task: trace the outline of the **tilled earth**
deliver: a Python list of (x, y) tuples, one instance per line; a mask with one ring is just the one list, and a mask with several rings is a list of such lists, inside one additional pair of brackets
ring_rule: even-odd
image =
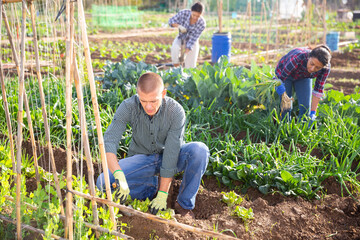
[[(360, 239), (360, 197), (353, 198), (347, 195), (342, 196), (340, 184), (333, 178), (326, 179), (323, 183), (326, 194), (322, 195), (321, 199), (309, 201), (298, 197), (285, 197), (278, 193), (266, 195), (261, 194), (258, 190), (250, 188), (244, 195), (238, 192), (244, 199), (241, 206), (253, 209), (254, 219), (250, 221), (247, 229), (241, 219), (230, 215), (230, 210), (225, 203), (221, 202), (222, 191), (227, 192), (231, 190), (226, 187), (218, 184), (217, 180), (213, 177), (204, 176), (196, 201), (194, 212), (196, 219), (194, 220), (175, 215), (176, 221), (198, 228), (213, 231), (242, 239), (342, 239)], [(125, 233), (135, 239), (209, 239), (209, 237), (180, 229), (161, 223), (135, 216), (124, 216), (118, 219), (128, 225)], [(66, 170), (66, 150), (59, 148), (54, 148), (54, 154), (57, 171)], [(173, 209), (181, 181), (180, 179), (175, 179), (170, 191), (167, 205)], [(49, 170), (48, 155), (47, 149), (37, 145), (38, 151), (42, 153), (39, 163), (44, 169)], [(27, 181), (28, 192), (36, 189), (36, 179), (31, 179)], [(31, 145), (28, 141), (23, 143), (23, 149), (28, 155), (32, 155)], [(79, 164), (73, 163), (73, 175), (79, 175)], [(95, 177), (100, 173), (100, 166), (94, 163)], [(87, 169), (85, 163), (83, 171), (87, 180)]]
[[(325, 191), (320, 200), (305, 200), (299, 197), (285, 197), (278, 193), (274, 194), (264, 195), (255, 189), (248, 189), (245, 195), (240, 193), (245, 198), (241, 205), (247, 208), (252, 208), (254, 213), (254, 219), (250, 221), (247, 229), (241, 219), (230, 215), (228, 206), (220, 201), (222, 191), (230, 191), (226, 186), (220, 185), (214, 177), (204, 177), (196, 201), (196, 207), (194, 211), (196, 218), (195, 220), (184, 218), (178, 215), (175, 216), (177, 221), (195, 227), (213, 231), (242, 239), (337, 239), (341, 240), (352, 239), (360, 239), (360, 196), (352, 197), (342, 194), (342, 189), (336, 178), (328, 178), (323, 183)], [(134, 216), (124, 216), (119, 219), (127, 223), (126, 234), (137, 239), (210, 239), (208, 237), (149, 220)], [(359, 86), (360, 76), (359, 68), (360, 64), (359, 53), (333, 53), (332, 68), (328, 82), (332, 84), (331, 88), (342, 91), (346, 94), (353, 93), (355, 86)], [(66, 153), (64, 149), (56, 148), (54, 154), (58, 173), (66, 169)], [(176, 179), (172, 185), (167, 205), (173, 208), (180, 183), (180, 179)], [(49, 171), (48, 154), (46, 148), (38, 146), (37, 150), (43, 154), (38, 163), (45, 169)], [(28, 192), (36, 189), (36, 179), (31, 179), (27, 181)], [(30, 142), (24, 142), (24, 149), (31, 157), (32, 153)], [(95, 178), (99, 173), (100, 166), (94, 164)], [(79, 173), (79, 166), (74, 163), (73, 168), (74, 174)], [(149, 41), (152, 37), (136, 38), (137, 41)], [(172, 42), (172, 38), (156, 41)], [(87, 173), (86, 163), (82, 172)], [(210, 59), (208, 55), (199, 60)], [(207, 41), (201, 44), (209, 44)], [(84, 174), (86, 179), (88, 174)], [(147, 63), (155, 63), (151, 61)]]

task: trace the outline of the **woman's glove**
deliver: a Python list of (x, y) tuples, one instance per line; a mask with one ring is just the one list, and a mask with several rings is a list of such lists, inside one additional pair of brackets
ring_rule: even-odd
[(311, 111), (310, 114), (310, 119), (313, 121), (315, 121), (316, 117), (316, 111)]
[(281, 84), (281, 85), (275, 87), (276, 92), (280, 95), (278, 96), (282, 96), (285, 91), (285, 85), (283, 81)]
[(159, 210), (163, 211), (164, 210), (166, 209), (167, 205), (167, 201), (168, 193), (167, 193), (163, 191), (158, 191), (157, 197), (151, 201), (151, 203), (149, 205), (150, 209), (150, 213), (156, 215)]
[(186, 33), (187, 31), (187, 29), (181, 25), (178, 25), (178, 30), (179, 28), (180, 33)]
[(114, 198), (116, 202), (117, 201), (120, 199), (120, 204), (124, 204), (127, 199), (128, 194), (129, 196), (130, 190), (127, 183), (126, 178), (123, 171), (121, 170), (116, 170), (113, 174), (113, 175), (115, 179), (115, 183), (113, 183), (113, 187), (115, 190), (115, 194)]

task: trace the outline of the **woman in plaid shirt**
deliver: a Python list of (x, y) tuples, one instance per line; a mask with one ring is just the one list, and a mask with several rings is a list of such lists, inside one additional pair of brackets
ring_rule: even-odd
[[(331, 50), (325, 45), (321, 45), (311, 50), (310, 48), (296, 48), (292, 50), (280, 59), (276, 68), (275, 73), (277, 77), (283, 83), (275, 89), (280, 96), (280, 98), (284, 97), (284, 92), (291, 98), (293, 94), (293, 88), (295, 91), (298, 99), (299, 107), (299, 120), (305, 115), (309, 114), (312, 121), (316, 120), (315, 119), (317, 106), (324, 93), (324, 86), (330, 71)], [(290, 108), (283, 112), (282, 117), (287, 115), (290, 120), (290, 113), (292, 109)], [(312, 91), (312, 78), (316, 78), (314, 89)]]
[(171, 27), (175, 27), (179, 29), (179, 35), (175, 39), (172, 45), (171, 50), (171, 54), (172, 62), (175, 66), (179, 66), (179, 57), (181, 53), (181, 42), (183, 41), (185, 44), (185, 52), (184, 56), (185, 68), (192, 68), (196, 67), (197, 60), (199, 51), (199, 38), (206, 26), (206, 23), (202, 15), (204, 8), (203, 3), (198, 2), (191, 6), (191, 10), (186, 9), (179, 12), (174, 16), (169, 19), (169, 24)]

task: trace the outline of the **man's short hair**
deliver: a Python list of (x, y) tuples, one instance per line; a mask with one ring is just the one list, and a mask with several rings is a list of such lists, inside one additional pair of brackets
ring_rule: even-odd
[(161, 76), (155, 73), (151, 72), (147, 72), (147, 73), (142, 74), (139, 78), (137, 82), (137, 89), (144, 93), (150, 93), (158, 89), (158, 90), (162, 91), (164, 87), (163, 78), (162, 80)]
[(202, 13), (204, 9), (204, 5), (200, 2), (196, 2), (196, 3), (192, 5), (191, 10), (192, 11), (193, 11), (197, 12)]

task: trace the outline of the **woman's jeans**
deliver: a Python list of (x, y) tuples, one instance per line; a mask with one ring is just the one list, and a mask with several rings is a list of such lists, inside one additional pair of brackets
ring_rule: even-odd
[[(178, 203), (185, 209), (193, 209), (195, 206), (195, 201), (202, 177), (206, 170), (209, 157), (209, 149), (203, 142), (190, 142), (182, 146), (180, 150), (177, 166), (177, 172), (185, 171), (184, 173), (177, 198)], [(144, 200), (147, 198), (152, 199), (158, 191), (158, 174), (159, 174), (162, 161), (162, 154), (152, 154), (146, 155), (140, 154), (119, 160), (119, 164), (125, 175), (130, 189), (130, 196), (134, 199)], [(96, 184), (99, 190), (105, 192), (104, 174), (102, 172), (97, 180)], [(115, 180), (115, 179), (109, 170), (110, 186)]]
[[(288, 77), (285, 81), (285, 87), (287, 95), (291, 98), (293, 94), (293, 87), (294, 89), (298, 100), (299, 108), (299, 116), (298, 114), (299, 119), (301, 119), (305, 116), (309, 116), (309, 110), (311, 105), (312, 91), (312, 79), (308, 78), (296, 80), (293, 79)], [(292, 108), (288, 111), (284, 111), (282, 115), (282, 119), (287, 118), (290, 122), (291, 118), (291, 114)], [(280, 100), (281, 102), (281, 97)]]

